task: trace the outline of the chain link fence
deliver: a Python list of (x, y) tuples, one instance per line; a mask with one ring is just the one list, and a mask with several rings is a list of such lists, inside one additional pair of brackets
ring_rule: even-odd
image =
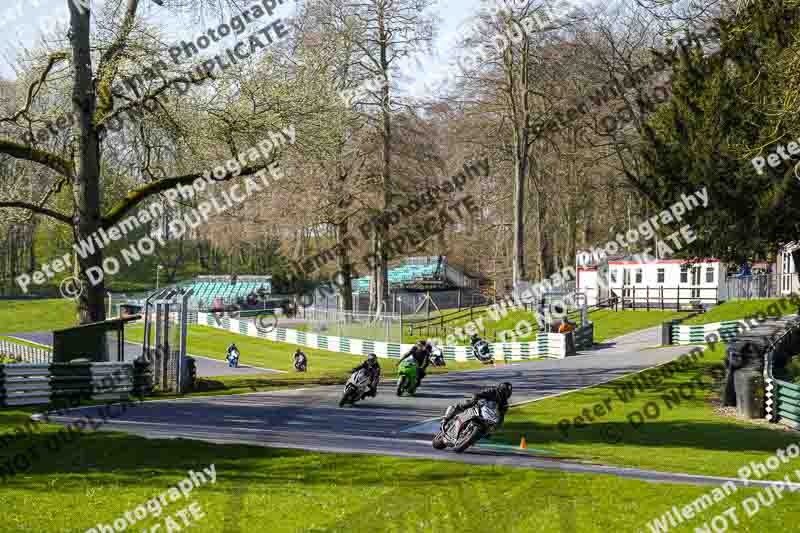
[[(386, 311), (392, 314), (402, 314), (406, 316), (427, 314), (429, 309), (432, 314), (438, 310), (467, 308), (477, 306), (486, 305), (492, 301), (473, 289), (453, 289), (441, 291), (390, 291)], [(341, 299), (339, 295), (322, 293), (318, 291), (314, 294), (313, 307), (320, 309), (337, 309), (341, 307)], [(353, 294), (353, 313), (369, 313), (370, 298), (368, 293), (359, 292)]]
[(395, 314), (382, 314), (378, 316), (367, 313), (346, 312), (331, 308), (305, 308), (298, 315), (294, 321), (286, 323), (285, 327), (330, 336), (355, 338), (387, 342), (402, 343), (402, 329), (403, 317)]

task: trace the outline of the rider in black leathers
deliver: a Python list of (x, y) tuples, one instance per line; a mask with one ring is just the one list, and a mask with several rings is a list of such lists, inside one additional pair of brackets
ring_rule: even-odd
[(398, 366), (401, 362), (409, 357), (413, 357), (417, 365), (417, 386), (421, 385), (421, 379), (427, 375), (425, 371), (429, 365), (432, 352), (432, 345), (422, 340), (420, 340), (403, 356), (397, 364)]
[(362, 369), (367, 370), (370, 375), (370, 383), (369, 385), (370, 389), (364, 396), (368, 396), (375, 397), (377, 392), (377, 386), (379, 381), (381, 370), (376, 354), (370, 353), (365, 361), (360, 365), (352, 369), (352, 372), (356, 372)]
[(472, 396), (472, 398), (449, 407), (442, 422), (443, 426), (459, 413), (477, 404), (479, 400), (484, 400), (491, 401), (496, 403), (499, 416), (499, 425), (503, 423), (504, 417), (509, 407), (508, 400), (512, 394), (512, 383), (505, 382), (495, 387), (485, 389), (478, 393)]
[(226, 354), (226, 358), (229, 362), (229, 366), (233, 366), (235, 364), (239, 365), (238, 364), (238, 360), (234, 363), (232, 356), (233, 352), (237, 352), (237, 358), (240, 357), (240, 353), (238, 348), (236, 347), (235, 343), (232, 343), (228, 348)]
[(298, 348), (293, 355), (293, 363), (296, 369), (298, 365), (303, 365), (304, 363), (307, 367), (307, 355)]

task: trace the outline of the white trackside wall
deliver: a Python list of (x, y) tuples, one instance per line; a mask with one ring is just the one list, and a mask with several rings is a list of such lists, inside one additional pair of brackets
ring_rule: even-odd
[[(373, 353), (382, 358), (399, 358), (414, 345), (324, 335), (283, 328), (276, 328), (269, 331), (259, 327), (254, 321), (234, 319), (226, 316), (218, 317), (210, 313), (198, 313), (198, 323), (244, 335), (275, 341), (355, 355), (365, 355)], [(496, 360), (522, 360), (543, 357), (564, 359), (567, 354), (566, 335), (555, 333), (541, 334), (535, 341), (518, 343), (495, 343), (489, 345)], [(440, 346), (446, 359), (464, 362), (473, 359), (470, 346)]]

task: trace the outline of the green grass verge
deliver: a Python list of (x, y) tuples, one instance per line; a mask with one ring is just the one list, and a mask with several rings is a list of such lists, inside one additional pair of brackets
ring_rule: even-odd
[[(760, 299), (758, 300), (738, 300), (726, 302), (714, 307), (707, 312), (682, 322), (683, 325), (699, 325), (731, 320), (738, 320), (750, 316), (754, 316), (759, 313), (765, 313), (770, 316), (784, 315), (793, 313), (795, 310), (786, 300), (785, 307), (781, 310), (779, 303), (780, 299)], [(769, 311), (766, 310), (771, 306), (775, 306)]]
[[(187, 341), (187, 353), (224, 361), (227, 348), (233, 341), (241, 352), (240, 364), (285, 371), (285, 374), (262, 374), (201, 378), (198, 385), (198, 392), (222, 392), (227, 394), (291, 387), (344, 384), (351, 374), (351, 369), (364, 360), (364, 356), (356, 356), (305, 347), (301, 348), (308, 355), (308, 372), (298, 373), (293, 370), (293, 355), (298, 345), (272, 341), (241, 335), (207, 326), (191, 325), (188, 330)], [(431, 375), (456, 371), (473, 370), (485, 366), (476, 361), (461, 363), (449, 360), (444, 368), (429, 367), (428, 371)], [(396, 379), (396, 360), (381, 358), (382, 380)], [(143, 326), (136, 325), (126, 328), (126, 339), (136, 342), (143, 340)]]
[(45, 300), (0, 300), (0, 333), (16, 333), (62, 329), (78, 325), (77, 307), (74, 301), (66, 299), (47, 299)]
[[(662, 311), (658, 310), (648, 311), (639, 310), (617, 311), (603, 309), (590, 312), (587, 317), (595, 324), (594, 338), (597, 343), (605, 341), (619, 336), (656, 326), (664, 322), (687, 316), (686, 312)], [(531, 325), (533, 330), (531, 334), (518, 337), (515, 342), (528, 342), (536, 339), (538, 326), (535, 316), (532, 312), (524, 310), (512, 310), (498, 320), (494, 320), (491, 313), (484, 313), (474, 318), (474, 323), (482, 319), (483, 330), (481, 336), (493, 342), (501, 340), (501, 332), (508, 331), (514, 332), (520, 321), (526, 321)], [(462, 328), (470, 322), (469, 316), (449, 324), (448, 328)], [(432, 327), (429, 335), (434, 336), (452, 333), (452, 329), (445, 332)], [(460, 345), (468, 344), (468, 339), (461, 339), (455, 338), (455, 344)], [(520, 332), (524, 334), (525, 328), (520, 326)]]
[[(213, 464), (217, 479), (193, 489), (188, 498), (170, 501), (158, 518), (149, 515), (127, 530), (148, 531), (158, 523), (165, 532), (167, 516), (185, 528), (177, 512), (196, 501), (205, 517), (192, 521), (191, 530), (200, 533), (227, 531), (314, 532), (442, 532), (449, 533), (499, 531), (534, 533), (629, 531), (647, 530), (645, 524), (674, 505), (684, 506), (710, 491), (711, 487), (649, 483), (608, 476), (577, 474), (361, 455), (309, 453), (240, 445), (221, 445), (185, 440), (150, 440), (119, 433), (84, 433), (52, 451), (47, 446), (59, 428), (41, 423), (32, 437), (0, 450), (0, 465), (35, 445), (40, 454), (29, 470), (1, 482), (0, 500), (3, 510), (0, 533), (44, 532), (82, 533), (101, 523), (108, 524), (147, 503), (185, 479), (190, 469), (196, 472)], [(787, 531), (787, 525), (800, 520), (799, 495), (785, 495), (781, 501), (751, 519), (741, 518), (748, 531)], [(740, 507), (743, 498), (757, 494), (755, 490), (741, 489), (702, 515), (671, 531), (690, 532), (732, 504)], [(30, 410), (0, 411), (0, 433), (6, 433), (26, 421)]]
[[(713, 401), (717, 396), (711, 385), (711, 369), (720, 369), (725, 353), (724, 346), (718, 345), (714, 350), (710, 350), (691, 367), (680, 371), (651, 387), (632, 388), (640, 376), (629, 376), (607, 384), (513, 408), (496, 438), (501, 442), (517, 445), (523, 434), (531, 446), (555, 450), (565, 456), (609, 464), (667, 471), (726, 476), (735, 476), (736, 469), (750, 461), (763, 460), (777, 449), (800, 440), (800, 433), (779, 430), (780, 426), (769, 426), (716, 415)], [(652, 416), (656, 410), (657, 405), (658, 415), (651, 418), (644, 417), (645, 405)], [(772, 476), (777, 478), (793, 470), (784, 468)], [(679, 392), (679, 402), (666, 403), (665, 397), (673, 398)], [(637, 426), (641, 418), (631, 413), (641, 413), (646, 422)], [(800, 470), (800, 460), (794, 465), (786, 465)], [(585, 409), (594, 420), (588, 420)]]
[(686, 316), (685, 312), (631, 310), (617, 311), (602, 309), (589, 313), (589, 319), (594, 322), (594, 343), (600, 343), (630, 333), (660, 325), (661, 323)]

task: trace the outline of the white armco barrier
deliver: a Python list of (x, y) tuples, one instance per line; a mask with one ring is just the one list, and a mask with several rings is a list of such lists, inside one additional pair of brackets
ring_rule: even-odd
[[(218, 318), (210, 313), (198, 313), (198, 323), (239, 334), (336, 352), (355, 355), (365, 355), (373, 353), (382, 358), (399, 358), (414, 345), (323, 335), (284, 328), (262, 329), (254, 321), (234, 319), (227, 317)], [(496, 359), (509, 360), (523, 360), (544, 357), (563, 359), (567, 354), (566, 334), (544, 333), (539, 335), (535, 341), (518, 343), (494, 343), (489, 346)], [(441, 346), (445, 359), (460, 361), (467, 361), (473, 358), (470, 346)]]

